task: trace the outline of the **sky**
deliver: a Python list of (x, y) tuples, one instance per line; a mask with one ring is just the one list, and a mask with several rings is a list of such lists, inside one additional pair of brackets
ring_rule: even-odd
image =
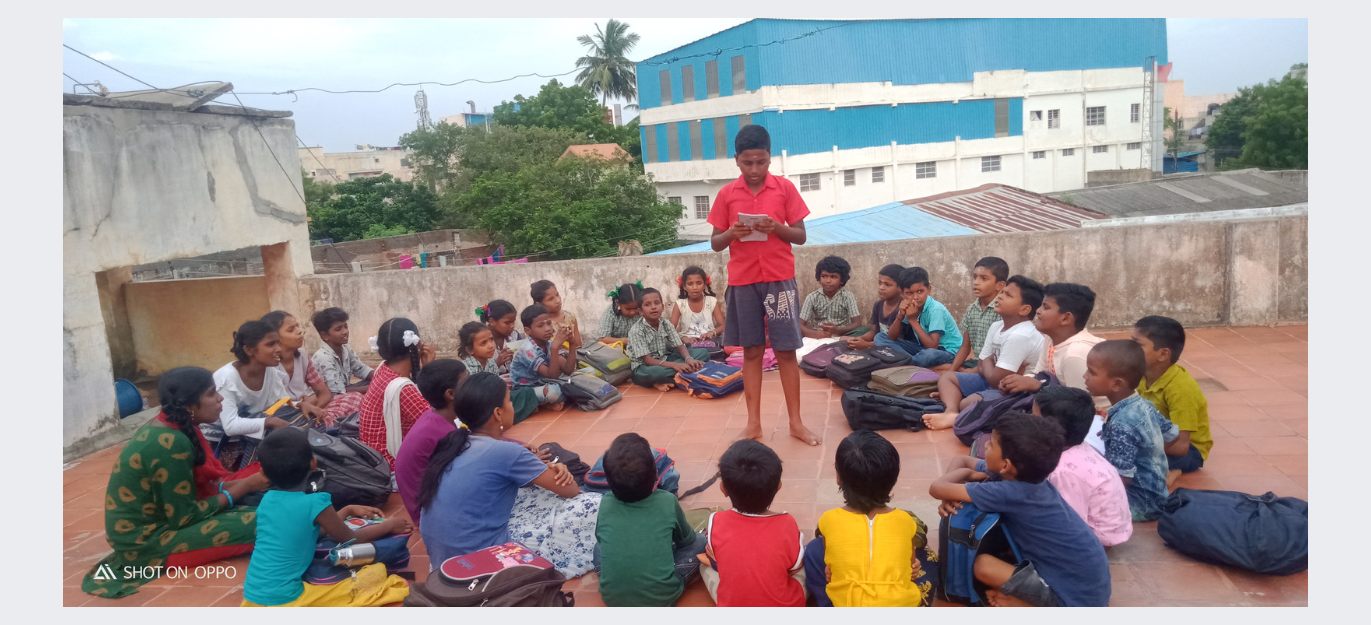
[[(377, 90), (393, 83), (453, 83), (464, 79), (497, 80), (533, 73), (549, 76), (573, 71), (583, 51), (575, 37), (593, 32), (609, 18), (507, 19), (101, 19), (63, 19), (63, 43), (156, 87), (165, 88), (204, 81), (230, 81), (246, 106), (293, 111), (299, 137), (310, 146), (322, 145), (327, 152), (351, 151), (358, 145), (393, 146), (401, 135), (416, 128), (415, 86), (397, 86), (380, 93), (330, 94), (306, 91), (295, 95), (250, 95), (313, 87), (335, 90)], [(1283, 75), (1293, 63), (1308, 62), (1308, 23), (1306, 19), (1168, 19), (1168, 53), (1173, 64), (1172, 79), (1184, 79), (1188, 95), (1223, 93)], [(479, 112), (519, 95), (531, 96), (550, 79), (533, 76), (493, 84), (425, 85), (431, 120), (470, 110), (467, 101), (474, 101)], [(639, 61), (746, 21), (738, 18), (622, 18), (642, 39), (629, 58)], [(63, 47), (63, 72), (83, 83), (97, 81), (114, 91), (144, 89), (144, 85)], [(63, 91), (72, 92), (73, 80), (63, 76)], [(557, 79), (566, 84), (574, 82), (574, 72)], [(236, 104), (227, 94), (219, 103)]]

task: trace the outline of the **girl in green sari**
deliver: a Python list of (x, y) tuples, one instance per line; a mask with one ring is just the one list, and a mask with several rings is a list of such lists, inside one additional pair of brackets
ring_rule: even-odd
[(169, 566), (190, 568), (249, 551), (256, 536), (256, 508), (233, 504), (251, 492), (267, 489), (268, 481), (261, 473), (213, 485), (219, 491), (200, 500), (196, 478), (211, 455), (198, 425), (218, 422), (222, 401), (209, 370), (184, 366), (164, 373), (157, 388), (163, 412), (141, 428), (124, 448), (112, 470), (105, 499), (106, 536), (114, 552), (102, 559), (82, 581), (83, 592), (116, 599), (136, 592), (139, 586), (160, 576)]

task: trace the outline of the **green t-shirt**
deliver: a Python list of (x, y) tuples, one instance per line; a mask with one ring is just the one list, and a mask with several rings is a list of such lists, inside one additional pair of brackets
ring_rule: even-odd
[(596, 531), (600, 554), (601, 569), (599, 584), (601, 596), (607, 606), (673, 607), (683, 590), (683, 584), (675, 574), (674, 549), (695, 541), (695, 533), (688, 523), (676, 497), (666, 490), (656, 490), (645, 499), (631, 503), (622, 502), (611, 494), (606, 494), (601, 500)]
[(1182, 430), (1191, 432), (1190, 441), (1200, 452), (1205, 461), (1213, 445), (1207, 411), (1207, 400), (1196, 382), (1186, 369), (1178, 364), (1174, 364), (1149, 388), (1145, 376), (1139, 383), (1137, 390), (1140, 395), (1151, 402), (1159, 412)]

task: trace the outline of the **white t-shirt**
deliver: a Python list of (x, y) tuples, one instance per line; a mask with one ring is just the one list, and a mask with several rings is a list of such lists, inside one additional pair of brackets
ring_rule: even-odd
[[(246, 386), (233, 363), (228, 363), (213, 374), (217, 390), (223, 398), (223, 404), (217, 428), (209, 427), (221, 436), (238, 436), (243, 435), (259, 439), (263, 436), (265, 419), (259, 418), (243, 418), (240, 413), (257, 416), (281, 399), (291, 397), (287, 387), (288, 381), (282, 368), (278, 366), (266, 369), (262, 389), (253, 392)], [(204, 432), (209, 439), (218, 441), (218, 437), (211, 437), (209, 432)], [(297, 368), (305, 364), (297, 361)]]
[(1046, 343), (1045, 337), (1039, 332), (1031, 321), (1023, 321), (1004, 331), (1003, 319), (993, 323), (988, 330), (983, 348), (978, 358), (983, 360), (993, 355), (996, 359), (996, 367), (1017, 373), (1021, 365), (1028, 364), (1022, 375), (1029, 376), (1035, 375)]
[(273, 368), (280, 371), (287, 378), (286, 387), (289, 396), (293, 401), (298, 402), (305, 397), (315, 395), (314, 391), (306, 381), (306, 371), (312, 363), (305, 355), (303, 350), (297, 350), (296, 355), (293, 375), (287, 374), (283, 363)]

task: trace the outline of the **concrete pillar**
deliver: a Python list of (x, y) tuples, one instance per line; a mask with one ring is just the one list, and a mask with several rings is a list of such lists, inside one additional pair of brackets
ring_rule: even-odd
[(292, 260), (291, 247), (292, 241), (260, 247), (263, 261), (263, 269), (266, 280), (267, 299), (272, 310), (282, 310), (297, 315), (305, 314), (300, 300), (298, 279)]
[(64, 448), (117, 424), (119, 420), (110, 356), (99, 299), (99, 290), (93, 273), (65, 275), (63, 281), (63, 394), (62, 399)]
[(116, 377), (131, 378), (136, 375), (136, 351), (128, 311), (125, 286), (132, 281), (131, 267), (123, 267), (96, 273), (96, 282), (102, 316), (104, 320), (106, 336), (111, 355), (111, 366)]

